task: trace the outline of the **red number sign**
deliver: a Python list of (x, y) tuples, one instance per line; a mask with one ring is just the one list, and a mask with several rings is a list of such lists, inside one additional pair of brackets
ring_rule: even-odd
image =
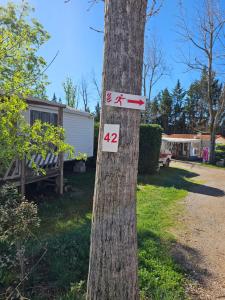
[(120, 125), (116, 124), (105, 124), (104, 126), (104, 130), (102, 146), (102, 151), (105, 152), (116, 152), (118, 151), (119, 135), (119, 131)]

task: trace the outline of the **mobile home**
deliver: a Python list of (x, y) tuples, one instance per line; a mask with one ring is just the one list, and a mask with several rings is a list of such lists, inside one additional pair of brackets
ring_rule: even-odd
[[(27, 122), (32, 125), (36, 119), (56, 125), (62, 126), (65, 130), (66, 142), (75, 148), (75, 157), (79, 152), (84, 153), (89, 157), (93, 157), (94, 127), (94, 118), (90, 113), (79, 111), (73, 108), (67, 107), (66, 105), (32, 97), (26, 99), (29, 108), (24, 112), (24, 116)], [(63, 162), (70, 160), (68, 155), (64, 155), (55, 156), (49, 153), (44, 160), (39, 154), (34, 155), (33, 159), (40, 167), (44, 169), (46, 174), (44, 176), (36, 173), (32, 170), (30, 161), (26, 161), (20, 162), (16, 160), (12, 161), (3, 178), (0, 178), (1, 181), (13, 181), (17, 186), (21, 186), (22, 193), (23, 195), (25, 184), (47, 179), (55, 177), (59, 192), (63, 193)]]
[[(168, 135), (164, 134), (162, 137), (162, 149), (166, 149), (171, 151), (173, 159), (174, 158), (181, 159), (193, 160), (204, 159), (207, 161), (209, 157), (210, 141), (210, 135), (208, 134), (172, 134)], [(216, 144), (219, 143), (223, 143), (224, 139), (224, 138), (217, 134), (216, 139)]]

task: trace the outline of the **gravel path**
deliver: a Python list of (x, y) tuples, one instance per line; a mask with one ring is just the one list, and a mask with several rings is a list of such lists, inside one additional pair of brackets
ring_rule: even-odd
[(175, 233), (178, 241), (174, 249), (174, 254), (175, 258), (187, 271), (197, 284), (188, 287), (188, 291), (192, 299), (205, 299), (203, 300), (225, 299), (225, 170), (205, 167), (195, 163), (172, 162), (171, 167), (185, 168), (193, 173), (192, 179), (197, 181), (191, 185), (190, 193), (184, 201), (186, 211), (181, 220), (181, 229)]

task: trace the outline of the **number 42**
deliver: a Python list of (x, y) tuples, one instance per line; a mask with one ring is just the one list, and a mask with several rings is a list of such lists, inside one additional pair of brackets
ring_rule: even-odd
[(118, 137), (117, 133), (109, 133), (109, 132), (105, 134), (104, 139), (105, 141), (113, 143), (117, 143), (118, 141)]

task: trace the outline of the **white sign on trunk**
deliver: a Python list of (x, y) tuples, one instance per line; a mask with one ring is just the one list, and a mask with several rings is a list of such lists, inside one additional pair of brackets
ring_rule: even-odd
[(145, 110), (146, 98), (146, 97), (136, 95), (132, 95), (123, 93), (120, 93), (109, 91), (106, 92), (106, 97), (105, 101), (106, 105), (111, 106), (123, 108), (137, 109), (141, 110)]
[(104, 124), (104, 129), (102, 145), (102, 151), (105, 152), (118, 152), (119, 137), (119, 133), (120, 125), (118, 124)]

